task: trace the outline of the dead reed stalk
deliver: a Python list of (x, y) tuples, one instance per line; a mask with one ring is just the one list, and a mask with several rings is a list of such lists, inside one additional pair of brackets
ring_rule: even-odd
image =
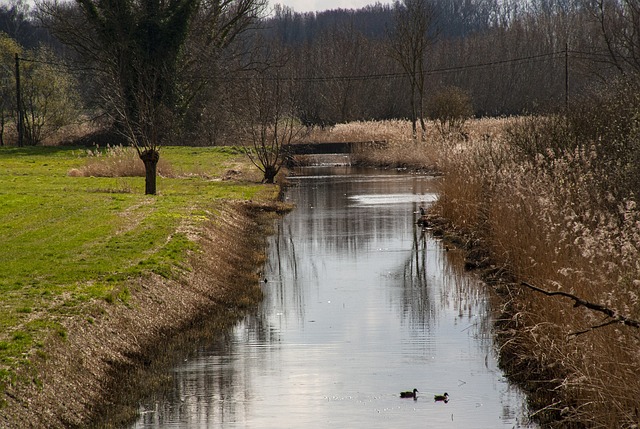
[[(469, 132), (469, 141), (457, 143), (458, 148), (438, 157), (439, 165), (445, 175), (436, 211), (450, 222), (452, 227), (473, 237), (489, 252), (493, 264), (510, 272), (515, 277), (551, 290), (565, 291), (635, 319), (640, 315), (640, 212), (632, 199), (601, 202), (612, 196), (597, 192), (601, 179), (597, 156), (589, 147), (582, 147), (560, 153), (543, 153), (533, 158), (522, 158), (499, 128), (492, 133)], [(503, 351), (510, 365), (537, 395), (548, 425), (602, 428), (632, 428), (640, 423), (637, 399), (640, 395), (640, 360), (640, 331), (620, 324), (607, 324), (603, 315), (582, 307), (574, 307), (570, 300), (514, 288), (509, 303), (509, 321), (503, 325), (513, 331)]]
[[(96, 146), (94, 149), (89, 149), (82, 155), (86, 156), (86, 165), (79, 168), (71, 169), (67, 174), (74, 177), (145, 177), (145, 167), (134, 148), (119, 145), (113, 146), (108, 146), (103, 150)], [(165, 177), (174, 177), (174, 172), (167, 160), (161, 157), (158, 166), (158, 175)]]

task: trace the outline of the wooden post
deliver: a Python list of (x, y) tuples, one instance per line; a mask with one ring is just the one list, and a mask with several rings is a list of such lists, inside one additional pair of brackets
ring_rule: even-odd
[(16, 82), (17, 122), (18, 142), (18, 146), (23, 146), (24, 142), (24, 117), (23, 113), (21, 95), (20, 73), (20, 69), (19, 56), (17, 52), (15, 55), (15, 78)]

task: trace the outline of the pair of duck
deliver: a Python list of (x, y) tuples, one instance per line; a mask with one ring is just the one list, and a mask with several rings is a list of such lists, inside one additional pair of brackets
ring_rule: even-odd
[[(417, 399), (417, 397), (418, 389), (414, 388), (413, 391), (405, 391), (400, 393), (400, 397), (403, 398), (410, 398)], [(445, 392), (444, 394), (440, 395), (438, 394), (434, 395), (434, 401), (448, 402), (449, 398), (449, 394)]]

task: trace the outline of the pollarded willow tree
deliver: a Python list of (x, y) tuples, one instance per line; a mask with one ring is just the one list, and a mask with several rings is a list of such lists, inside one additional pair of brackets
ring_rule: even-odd
[[(203, 81), (199, 76), (198, 83), (186, 85), (183, 78), (189, 69), (199, 67), (215, 56), (260, 15), (265, 4), (264, 0), (75, 0), (75, 4), (56, 0), (45, 0), (39, 6), (43, 22), (66, 44), (74, 49), (87, 64), (91, 65), (103, 97), (120, 130), (137, 150), (146, 170), (145, 194), (156, 194), (156, 168), (160, 156), (159, 149), (170, 137), (177, 114), (185, 109), (185, 105), (194, 96), (184, 91), (196, 91)], [(196, 50), (186, 49), (188, 39), (198, 39), (201, 43)]]
[(159, 158), (159, 147), (167, 135), (175, 96), (175, 72), (191, 21), (197, 10), (198, 0), (148, 0), (144, 1), (128, 0), (76, 0), (75, 5), (53, 2), (41, 6), (49, 20), (51, 27), (65, 43), (73, 47), (89, 62), (96, 66), (96, 77), (100, 79), (103, 95), (109, 104), (121, 131), (136, 149), (145, 166), (145, 194), (156, 194), (156, 169)]

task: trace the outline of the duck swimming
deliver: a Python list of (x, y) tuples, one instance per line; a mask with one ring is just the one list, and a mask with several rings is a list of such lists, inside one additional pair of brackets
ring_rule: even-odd
[(403, 398), (412, 398), (416, 399), (417, 398), (416, 393), (419, 391), (415, 388), (414, 387), (413, 391), (405, 391), (400, 393), (400, 397)]
[(437, 395), (439, 394), (434, 395), (434, 400), (437, 401), (442, 401), (446, 403), (448, 402), (449, 398), (448, 392), (447, 394), (446, 392), (442, 395)]

